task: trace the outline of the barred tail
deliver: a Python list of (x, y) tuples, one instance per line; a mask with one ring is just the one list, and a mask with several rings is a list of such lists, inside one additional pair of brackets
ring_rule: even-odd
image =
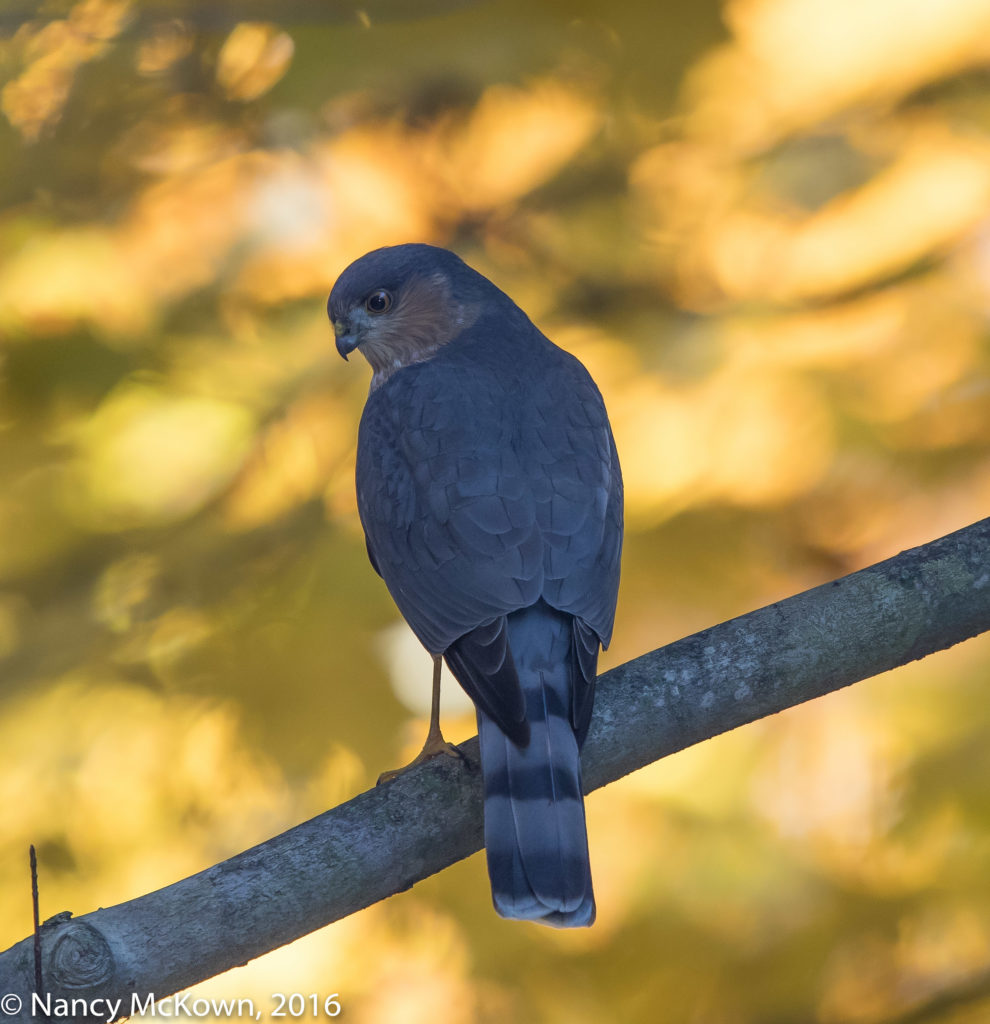
[(571, 616), (553, 610), (542, 602), (508, 616), (508, 640), (525, 699), (530, 735), (528, 744), (521, 747), (512, 742), (484, 712), (478, 712), (484, 791), (485, 841), (495, 908), (503, 917), (531, 919), (559, 927), (590, 925), (595, 917), (581, 779), (578, 739), (574, 727), (575, 687), (584, 685), (576, 659)]

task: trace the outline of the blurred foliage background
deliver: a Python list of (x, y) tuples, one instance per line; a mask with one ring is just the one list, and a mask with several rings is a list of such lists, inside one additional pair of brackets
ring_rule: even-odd
[[(353, 494), (353, 451), (368, 369), (335, 357), (323, 302), (339, 270), (369, 248), (416, 239), (452, 247), (511, 294), (552, 338), (587, 362), (610, 409), (627, 481), (627, 545), (615, 638), (606, 666), (981, 519), (990, 499), (990, 0), (678, 0), (656, 5), (550, 0), (182, 3), (165, 0), (8, 0), (0, 19), (0, 947), (31, 931), (26, 845), (39, 845), (43, 913), (84, 912), (136, 896), (221, 860), (360, 791), (423, 739), (429, 668), (366, 560)], [(201, 987), (203, 993), (340, 992), (347, 1019), (361, 1024), (488, 1021), (874, 1024), (928, 1005), (924, 1020), (986, 1020), (988, 1003), (954, 996), (990, 965), (990, 643), (980, 640), (681, 753), (588, 799), (599, 923), (581, 935), (500, 921), (493, 913), (480, 855), (403, 894)], [(444, 694), (453, 739), (474, 733), (473, 717), (451, 683)]]

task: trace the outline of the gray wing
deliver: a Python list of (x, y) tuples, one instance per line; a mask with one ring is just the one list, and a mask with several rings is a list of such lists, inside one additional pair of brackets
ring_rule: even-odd
[(533, 405), (536, 424), (529, 438), (533, 475), (544, 489), (537, 504), (537, 518), (545, 544), (543, 597), (552, 607), (571, 614), (593, 632), (604, 647), (611, 638), (618, 587), (623, 528), (623, 491), (620, 467), (603, 400), (589, 374), (579, 361), (555, 347), (558, 365), (553, 376), (543, 378), (541, 391)]
[(543, 598), (553, 607), (573, 615), (579, 670), (574, 691), (575, 722), (587, 717), (598, 642), (607, 643), (611, 633), (621, 548), (621, 478), (602, 399), (582, 364), (538, 335), (513, 357), (502, 349), (498, 363), (477, 358), (477, 352), (443, 352), (430, 361), (401, 370), (370, 396), (361, 422), (357, 466), (358, 505), (370, 555), (404, 617), (427, 649), (460, 661), (458, 676), (473, 699), (509, 733), (525, 741), (523, 698), (506, 645), (505, 615)]
[(590, 375), (578, 360), (554, 347), (559, 365), (552, 377), (543, 378), (543, 395), (533, 404), (540, 417), (532, 447), (542, 464), (540, 478), (549, 481), (549, 497), (537, 503), (537, 518), (545, 545), (543, 599), (555, 609), (573, 615), (571, 657), (571, 719), (580, 749), (590, 725), (599, 648), (610, 643), (616, 606), (623, 535), (623, 487), (620, 467), (604, 403)]
[(360, 426), (356, 479), (359, 510), (370, 553), (403, 615), (429, 651), (440, 654), (463, 634), (512, 610), (533, 603), (541, 593), (543, 548), (534, 497), (511, 441), (511, 429), (499, 407), (499, 395), (470, 368), (463, 373), (448, 372), (438, 358), (403, 370), (370, 396)]

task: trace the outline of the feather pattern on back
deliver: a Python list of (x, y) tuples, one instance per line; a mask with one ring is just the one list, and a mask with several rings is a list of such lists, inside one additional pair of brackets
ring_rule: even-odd
[[(485, 835), (495, 905), (501, 914), (566, 926), (592, 923), (594, 910), (578, 755), (590, 724), (598, 652), (612, 637), (622, 541), (622, 479), (603, 399), (582, 363), (550, 342), (506, 295), (447, 251), (416, 245), (375, 251), (347, 268), (328, 303), (342, 355), (356, 348), (366, 353), (376, 373), (360, 424), (356, 475), (358, 506), (371, 560), (412, 629), (431, 654), (444, 654), (448, 666), (477, 706), (485, 789)], [(376, 287), (389, 289), (400, 319), (363, 312), (366, 296)]]

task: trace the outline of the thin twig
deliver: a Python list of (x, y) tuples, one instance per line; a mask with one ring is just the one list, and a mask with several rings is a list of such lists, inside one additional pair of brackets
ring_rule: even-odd
[(35, 991), (40, 998), (43, 994), (43, 986), (41, 948), (38, 877), (36, 849), (33, 843), (29, 848), (33, 912), (33, 939)]

